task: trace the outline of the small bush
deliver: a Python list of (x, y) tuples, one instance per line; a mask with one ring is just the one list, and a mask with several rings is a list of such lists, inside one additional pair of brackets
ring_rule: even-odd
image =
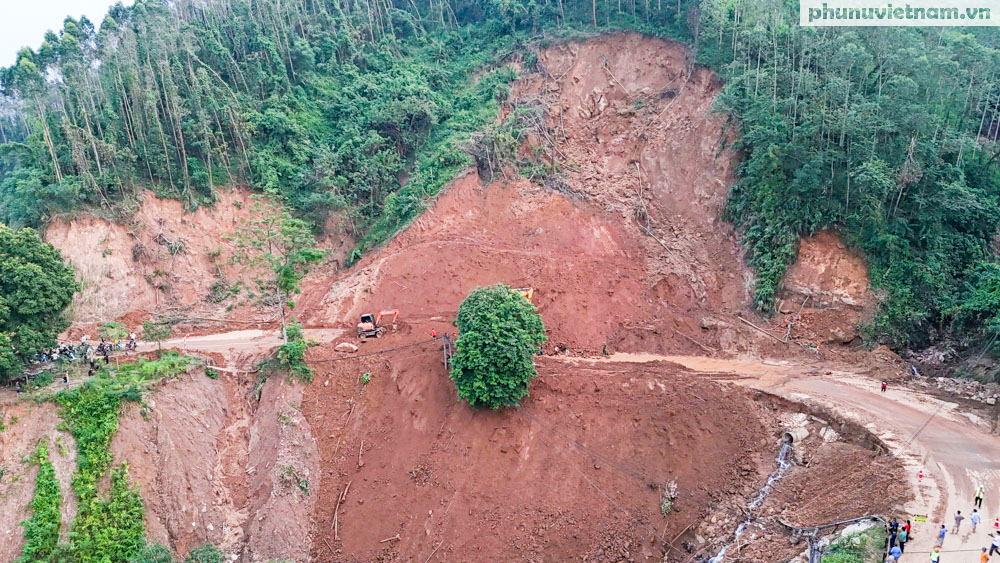
[(110, 322), (102, 325), (99, 330), (99, 336), (110, 341), (117, 339), (120, 340), (127, 337), (127, 330), (123, 324), (116, 322)]
[(33, 377), (28, 379), (27, 384), (23, 386), (23, 390), (26, 392), (39, 389), (46, 387), (55, 380), (55, 376), (52, 372), (47, 370), (39, 373)]
[(173, 563), (173, 558), (171, 552), (164, 546), (160, 544), (146, 544), (141, 551), (130, 560), (130, 563)]
[(289, 374), (304, 382), (308, 383), (312, 381), (312, 371), (305, 362), (305, 354), (310, 346), (303, 336), (301, 324), (288, 324), (286, 331), (288, 342), (279, 347), (277, 357), (279, 366)]
[(224, 558), (223, 552), (210, 543), (204, 543), (201, 547), (191, 550), (185, 559), (185, 563), (222, 563)]
[(883, 550), (886, 540), (884, 530), (881, 526), (874, 526), (868, 529), (835, 539), (831, 544), (829, 549), (822, 557), (822, 563), (869, 563), (882, 562)]
[(162, 320), (152, 321), (148, 320), (143, 323), (143, 338), (148, 341), (155, 341), (160, 349), (163, 341), (170, 338), (173, 330), (171, 325), (167, 320)]
[(210, 303), (216, 304), (220, 303), (230, 296), (232, 286), (225, 280), (218, 280), (209, 288), (209, 293), (206, 297), (206, 301)]

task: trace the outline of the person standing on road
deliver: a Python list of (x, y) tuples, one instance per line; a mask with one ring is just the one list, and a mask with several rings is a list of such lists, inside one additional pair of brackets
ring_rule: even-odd
[(975, 533), (978, 524), (981, 520), (981, 516), (976, 509), (973, 509), (970, 519), (971, 524), (972, 528), (971, 533)]
[(961, 521), (965, 518), (961, 513), (959, 509), (956, 513), (954, 517), (955, 524), (952, 533), (956, 535), (959, 531)]
[(890, 548), (895, 548), (898, 536), (898, 535), (896, 530), (890, 527), (890, 533), (889, 544)]
[(975, 493), (974, 502), (974, 506), (981, 509), (984, 496), (984, 488), (982, 484), (979, 484)]
[(987, 548), (983, 546), (982, 551), (980, 558), (980, 562), (983, 563), (987, 563), (989, 558), (989, 556), (987, 553)]
[(989, 556), (993, 556), (994, 552), (1000, 554), (1000, 534), (992, 534), (992, 543), (989, 552)]
[(887, 386), (887, 382), (884, 378), (881, 382), (881, 393), (885, 393), (886, 391)]
[(940, 563), (940, 546), (935, 546), (932, 551), (930, 555), (930, 559), (931, 563)]
[(942, 524), (938, 532), (936, 546), (943, 546), (943, 541), (947, 533), (946, 525)]
[(897, 541), (900, 548), (901, 553), (905, 551), (905, 544), (909, 539), (909, 534), (905, 526), (899, 533), (897, 537)]
[(902, 549), (898, 546), (893, 546), (890, 551), (890, 556), (893, 562), (898, 562), (901, 555), (902, 555)]

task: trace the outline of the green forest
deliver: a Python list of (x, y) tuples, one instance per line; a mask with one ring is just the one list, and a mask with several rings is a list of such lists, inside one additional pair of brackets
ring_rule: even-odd
[(359, 244), (351, 259), (384, 241), (420, 212), (426, 200), (473, 160), (465, 150), (472, 134), (494, 121), (516, 74), (507, 63), (519, 60), (523, 73), (534, 70), (535, 50), (548, 43), (627, 28), (688, 43), (700, 63), (718, 72), (726, 83), (715, 109), (727, 116), (743, 158), (725, 213), (738, 228), (758, 277), (753, 301), (764, 314), (772, 311), (782, 275), (793, 259), (801, 236), (832, 226), (866, 256), (882, 308), (864, 330), (869, 344), (886, 343), (898, 349), (923, 347), (946, 339), (977, 351), (1000, 335), (1000, 269), (992, 246), (999, 221), (1000, 34), (990, 28), (801, 28), (797, 1), (680, 0), (673, 2), (586, 0), (211, 0), (145, 1), (113, 7), (101, 22), (69, 18), (0, 74), (0, 221), (14, 227), (40, 227), (55, 214), (84, 210), (114, 218), (128, 217), (143, 189), (179, 199), (190, 209), (211, 204), (218, 186), (247, 185), (280, 201), (318, 232), (330, 227), (331, 217), (343, 218)]

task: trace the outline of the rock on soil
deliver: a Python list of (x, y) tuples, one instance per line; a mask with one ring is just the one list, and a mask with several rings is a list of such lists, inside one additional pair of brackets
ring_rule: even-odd
[(352, 353), (358, 351), (358, 346), (352, 343), (348, 342), (342, 342), (337, 344), (333, 349), (338, 352), (343, 352)]

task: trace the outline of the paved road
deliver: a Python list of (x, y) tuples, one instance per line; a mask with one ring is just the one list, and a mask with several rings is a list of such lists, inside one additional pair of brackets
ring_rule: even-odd
[[(991, 434), (985, 422), (963, 414), (954, 405), (908, 389), (892, 388), (882, 395), (875, 381), (850, 373), (849, 369), (822, 376), (815, 375), (820, 366), (748, 359), (728, 360), (701, 357), (636, 355), (621, 354), (600, 361), (669, 361), (680, 365), (694, 373), (739, 375), (733, 382), (795, 399), (810, 399), (862, 424), (885, 441), (907, 467), (907, 476), (917, 498), (905, 507), (911, 514), (929, 514), (927, 524), (914, 523), (914, 538), (900, 562), (927, 562), (940, 524), (947, 524), (949, 532), (944, 541), (941, 559), (942, 563), (979, 563), (980, 548), (990, 544), (994, 519), (1000, 516), (1000, 437)], [(969, 518), (965, 518), (957, 536), (950, 533), (955, 511), (960, 510), (967, 516), (971, 513), (975, 486), (980, 483), (986, 488), (982, 520), (976, 533), (972, 534)], [(917, 477), (920, 470), (925, 474), (923, 480)]]

